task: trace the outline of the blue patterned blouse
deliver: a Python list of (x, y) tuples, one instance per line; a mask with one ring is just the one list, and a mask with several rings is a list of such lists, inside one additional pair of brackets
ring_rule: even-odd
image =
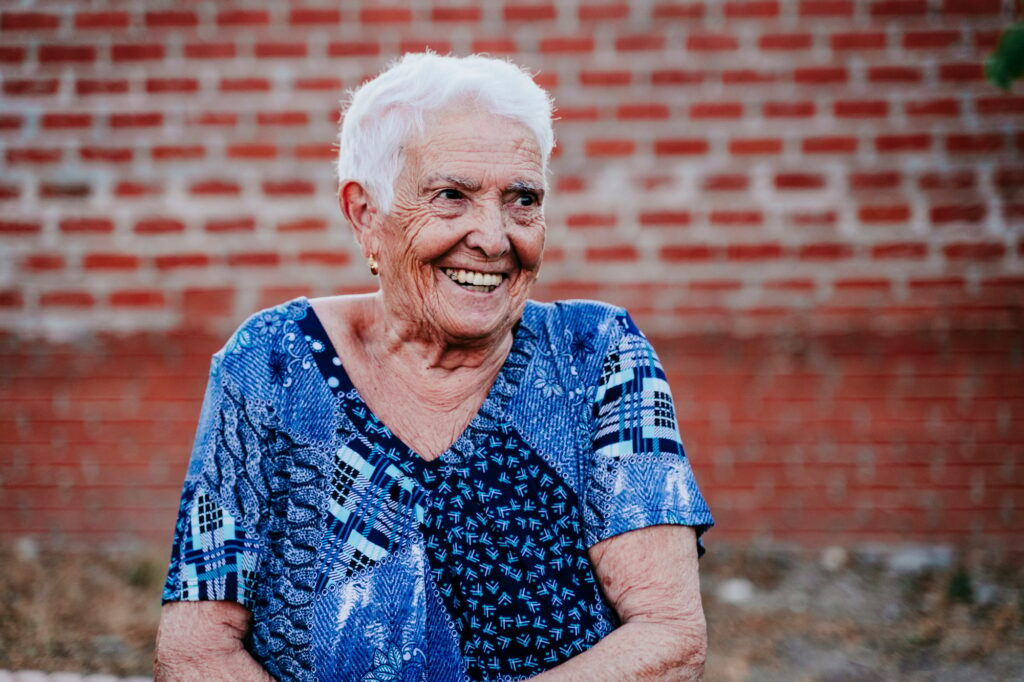
[(215, 356), (182, 498), (164, 600), (236, 600), (254, 613), (248, 649), (271, 674), (281, 680), (518, 680), (531, 677), (586, 650), (617, 626), (616, 616), (602, 596), (587, 558), (587, 548), (616, 534), (656, 524), (688, 524), (701, 533), (714, 523), (684, 454), (663, 369), (652, 348), (625, 311), (595, 302), (528, 303), (515, 332), (511, 351), (480, 411), (457, 441), (437, 459), (426, 462), (383, 425), (361, 399), (308, 300), (300, 298), (253, 315)]

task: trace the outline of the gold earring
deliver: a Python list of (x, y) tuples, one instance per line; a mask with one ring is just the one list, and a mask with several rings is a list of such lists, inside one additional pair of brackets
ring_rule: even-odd
[(373, 276), (377, 276), (379, 273), (379, 264), (374, 255), (371, 255), (367, 260), (370, 271)]

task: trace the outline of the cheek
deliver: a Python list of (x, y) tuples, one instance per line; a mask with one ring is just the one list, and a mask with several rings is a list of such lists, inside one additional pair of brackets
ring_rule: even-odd
[(539, 265), (545, 245), (545, 227), (542, 219), (535, 224), (521, 228), (514, 237), (514, 245), (522, 267), (526, 269), (534, 269)]

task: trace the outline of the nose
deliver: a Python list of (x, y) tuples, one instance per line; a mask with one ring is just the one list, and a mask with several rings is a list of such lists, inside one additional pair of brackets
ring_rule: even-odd
[(499, 202), (488, 202), (483, 203), (475, 213), (471, 230), (465, 237), (465, 242), (468, 247), (477, 249), (488, 258), (495, 258), (505, 255), (510, 249), (510, 243), (506, 227), (506, 217)]

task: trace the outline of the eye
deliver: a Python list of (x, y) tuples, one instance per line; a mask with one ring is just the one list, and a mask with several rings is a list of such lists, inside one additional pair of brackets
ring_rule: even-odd
[(440, 198), (451, 201), (456, 201), (463, 198), (464, 196), (461, 191), (454, 189), (448, 188), (440, 191), (437, 196)]
[(520, 206), (532, 206), (539, 203), (539, 198), (536, 193), (530, 192), (523, 192), (516, 197), (516, 203)]

